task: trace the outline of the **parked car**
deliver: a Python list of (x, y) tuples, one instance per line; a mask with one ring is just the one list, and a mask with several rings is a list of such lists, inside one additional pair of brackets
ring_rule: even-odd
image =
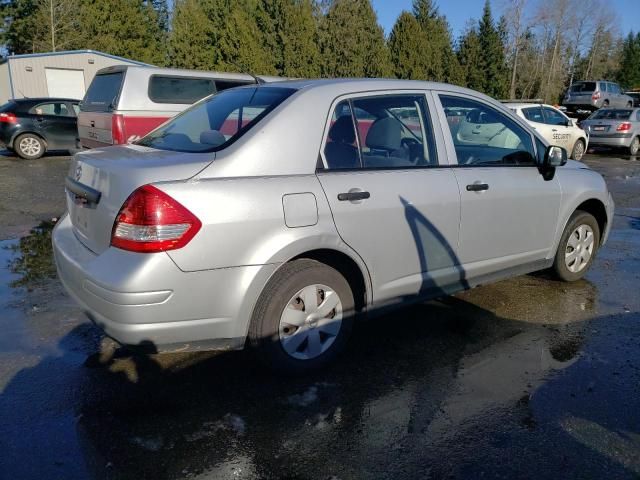
[(48, 150), (63, 150), (72, 151), (76, 148), (78, 100), (54, 98), (27, 98), (11, 100), (0, 107), (0, 141), (8, 150), (13, 151), (25, 159), (38, 159)]
[[(200, 99), (218, 91), (238, 86), (256, 83), (256, 78), (245, 74), (200, 71), (124, 65), (103, 68), (99, 70), (90, 85), (81, 104), (78, 125), (79, 148), (92, 148), (117, 144), (123, 144), (141, 137)], [(260, 81), (282, 80), (276, 77), (259, 77)]]
[(551, 144), (560, 146), (566, 149), (570, 154), (570, 158), (579, 161), (581, 160), (588, 147), (588, 134), (571, 119), (559, 110), (549, 105), (543, 104), (519, 103), (504, 103), (507, 107), (514, 111), (517, 115), (526, 120), (531, 127), (536, 130)]
[(591, 144), (598, 146), (619, 147), (624, 148), (632, 155), (636, 155), (640, 149), (640, 108), (627, 108), (625, 109), (600, 109), (582, 122), (582, 126), (589, 132)]
[(227, 90), (203, 100), (133, 144), (81, 152), (74, 157), (66, 181), (68, 211), (52, 233), (58, 277), (95, 323), (120, 342), (160, 351), (175, 348), (242, 348), (248, 342), (274, 369), (300, 371), (325, 365), (344, 347), (356, 317), (541, 269), (552, 268), (562, 280), (573, 281), (583, 277), (609, 233), (614, 204), (602, 177), (581, 163), (568, 161), (565, 150), (550, 143), (499, 102), (475, 91), (443, 84), (395, 80), (334, 80), (284, 82)]
[(595, 110), (602, 107), (632, 107), (633, 103), (633, 99), (629, 96), (623, 93), (619, 85), (613, 82), (598, 80), (600, 81), (584, 81), (574, 82), (567, 91), (561, 104), (566, 107), (569, 112), (574, 112), (577, 110)]
[(640, 91), (636, 90), (632, 90), (634, 91), (628, 91), (624, 93), (629, 96), (633, 99), (633, 107), (640, 107)]

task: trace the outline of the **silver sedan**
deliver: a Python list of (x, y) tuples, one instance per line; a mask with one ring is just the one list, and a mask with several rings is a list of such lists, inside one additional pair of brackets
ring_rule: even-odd
[(625, 148), (630, 155), (636, 155), (640, 150), (640, 108), (632, 108), (620, 109), (609, 108), (596, 111), (587, 119), (581, 123), (582, 128), (589, 132), (590, 138), (590, 144), (593, 146), (601, 146)]
[(153, 350), (190, 349), (238, 349), (250, 344), (272, 368), (296, 372), (325, 365), (344, 348), (355, 318), (509, 277), (551, 267), (562, 280), (575, 281), (585, 274), (609, 232), (614, 206), (602, 176), (575, 161), (568, 161), (565, 149), (550, 145), (521, 119), (501, 104), (477, 92), (444, 84), (390, 80), (324, 80), (287, 82), (231, 89), (204, 99), (134, 144), (85, 151), (74, 156), (66, 182), (68, 213), (57, 225), (52, 238), (59, 277), (72, 296), (83, 306), (91, 320), (120, 342)]

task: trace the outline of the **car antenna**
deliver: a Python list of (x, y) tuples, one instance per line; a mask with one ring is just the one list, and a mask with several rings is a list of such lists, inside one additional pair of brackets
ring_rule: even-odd
[(242, 73), (246, 74), (250, 76), (254, 79), (256, 84), (260, 85), (265, 83), (265, 81), (249, 71), (248, 70), (248, 69), (243, 68), (236, 63), (232, 61), (230, 62)]

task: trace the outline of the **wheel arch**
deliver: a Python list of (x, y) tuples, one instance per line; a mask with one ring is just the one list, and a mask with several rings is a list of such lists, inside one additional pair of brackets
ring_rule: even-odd
[(18, 132), (14, 134), (10, 141), (10, 146), (15, 149), (15, 143), (16, 139), (22, 135), (29, 134), (37, 137), (43, 142), (45, 149), (45, 153), (48, 148), (48, 143), (46, 139), (46, 138), (39, 133), (34, 131), (28, 130), (24, 130)]
[(604, 238), (604, 234), (609, 220), (607, 215), (607, 211), (604, 204), (601, 200), (594, 198), (586, 200), (577, 206), (574, 212), (578, 210), (584, 211), (593, 215), (597, 222), (600, 230), (600, 243), (602, 244)]

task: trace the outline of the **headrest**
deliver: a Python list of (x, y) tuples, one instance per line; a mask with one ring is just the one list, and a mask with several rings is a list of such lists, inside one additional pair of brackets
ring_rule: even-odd
[(338, 118), (331, 127), (328, 135), (332, 142), (352, 144), (355, 142), (355, 131), (353, 125), (352, 119), (350, 115), (346, 115)]
[(366, 139), (366, 146), (372, 149), (387, 150), (396, 150), (401, 148), (402, 124), (396, 119), (392, 117), (385, 117), (377, 120), (370, 126)]

